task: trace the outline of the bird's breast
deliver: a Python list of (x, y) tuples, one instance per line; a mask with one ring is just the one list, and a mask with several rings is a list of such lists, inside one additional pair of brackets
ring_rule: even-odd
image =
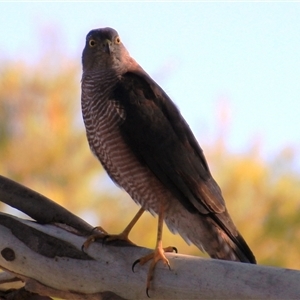
[(112, 97), (112, 88), (117, 80), (106, 78), (101, 82), (85, 78), (82, 82), (82, 111), (88, 140), (90, 147), (114, 182), (127, 191), (132, 198), (146, 209), (157, 213), (159, 209), (159, 205), (164, 203), (169, 205), (169, 201), (172, 196), (169, 192), (153, 174), (147, 167), (141, 164), (124, 140), (121, 134), (119, 127), (123, 121), (120, 109)]

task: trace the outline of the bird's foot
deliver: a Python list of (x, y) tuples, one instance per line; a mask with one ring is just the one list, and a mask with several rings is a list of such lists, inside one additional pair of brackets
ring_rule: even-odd
[(128, 236), (127, 232), (123, 231), (122, 233), (118, 234), (108, 234), (104, 237), (103, 241), (104, 243), (109, 242), (118, 241), (122, 241), (128, 243), (132, 245), (136, 245), (128, 238)]
[(164, 253), (167, 252), (171, 252), (175, 251), (177, 254), (177, 248), (170, 246), (165, 248), (159, 247), (158, 247), (151, 253), (135, 261), (132, 266), (132, 270), (134, 273), (134, 267), (139, 263), (140, 265), (144, 265), (146, 263), (150, 260), (152, 260), (148, 271), (146, 289), (146, 293), (149, 298), (150, 298), (149, 294), (150, 284), (153, 279), (154, 270), (156, 265), (161, 259), (165, 265), (171, 270), (171, 268), (169, 262)]
[(93, 229), (93, 232), (82, 245), (82, 250), (85, 251), (91, 244), (97, 240), (102, 240), (103, 243), (110, 243), (115, 241), (118, 242), (124, 242), (127, 244), (136, 245), (128, 239), (128, 233), (124, 231), (122, 233), (118, 234), (108, 234), (102, 227), (98, 226)]

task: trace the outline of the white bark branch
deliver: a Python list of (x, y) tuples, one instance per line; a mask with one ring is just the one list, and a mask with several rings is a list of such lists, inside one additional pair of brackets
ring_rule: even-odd
[[(54, 209), (46, 216), (42, 216), (36, 213), (38, 219), (44, 223), (49, 216), (52, 221), (59, 224), (39, 224), (35, 222), (21, 219), (5, 214), (0, 214), (0, 266), (13, 276), (1, 275), (0, 282), (9, 282), (13, 277), (17, 277), (24, 281), (26, 290), (40, 295), (53, 296), (69, 299), (85, 299), (89, 300), (110, 299), (148, 299), (145, 292), (145, 286), (148, 269), (148, 265), (135, 267), (135, 273), (131, 271), (132, 264), (135, 260), (148, 253), (149, 249), (124, 244), (104, 245), (100, 242), (93, 243), (87, 250), (87, 254), (81, 251), (81, 247), (91, 226), (49, 200), (43, 201), (35, 202), (39, 207), (44, 207), (42, 211), (47, 212), (48, 205)], [(300, 271), (208, 259), (177, 254), (167, 254), (172, 270), (158, 262), (149, 296), (153, 299), (293, 299), (299, 298), (300, 292)], [(19, 202), (30, 202), (34, 194), (38, 198), (35, 193), (0, 176), (0, 200), (9, 203), (8, 197), (21, 200), (14, 202), (15, 207), (19, 208)], [(7, 182), (10, 189), (5, 188)], [(65, 216), (68, 222), (63, 222)], [(14, 186), (19, 192), (15, 193)], [(21, 190), (24, 190), (24, 199)], [(55, 207), (59, 207), (57, 213)]]

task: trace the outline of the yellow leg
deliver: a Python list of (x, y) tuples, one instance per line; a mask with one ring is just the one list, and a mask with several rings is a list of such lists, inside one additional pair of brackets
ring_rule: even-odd
[(132, 267), (133, 272), (134, 268), (137, 263), (143, 265), (150, 260), (152, 260), (149, 269), (147, 277), (146, 292), (146, 293), (149, 298), (149, 294), (150, 284), (153, 279), (153, 275), (154, 273), (155, 267), (158, 261), (162, 260), (164, 264), (168, 266), (170, 270), (170, 266), (169, 262), (164, 253), (167, 252), (173, 252), (173, 251), (177, 252), (176, 248), (171, 246), (164, 248), (162, 246), (162, 234), (163, 230), (164, 212), (163, 208), (161, 208), (160, 212), (158, 215), (158, 220), (157, 239), (156, 246), (154, 252), (151, 253), (135, 261)]
[[(129, 241), (128, 237), (130, 232), (136, 223), (142, 215), (143, 214), (145, 210), (142, 208), (140, 208), (140, 209), (131, 221), (126, 227), (123, 231), (123, 232), (115, 236), (121, 237), (118, 239), (121, 239)], [(109, 236), (112, 237), (113, 237), (113, 235)]]
[(94, 228), (99, 231), (94, 233), (90, 236), (89, 236), (82, 246), (83, 251), (89, 247), (91, 243), (95, 242), (95, 240), (99, 239), (103, 239), (104, 242), (108, 242), (116, 240), (122, 240), (127, 242), (133, 244), (128, 238), (130, 232), (136, 223), (145, 211), (143, 208), (140, 208), (136, 215), (134, 217), (126, 227), (120, 234), (116, 234), (114, 235), (108, 234), (101, 226)]

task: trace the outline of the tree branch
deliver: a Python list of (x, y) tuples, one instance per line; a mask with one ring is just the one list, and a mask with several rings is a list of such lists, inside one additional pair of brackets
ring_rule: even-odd
[[(110, 299), (147, 299), (145, 288), (148, 267), (137, 265), (134, 274), (131, 269), (133, 261), (146, 254), (151, 250), (122, 243), (104, 244), (100, 241), (92, 244), (85, 253), (81, 251), (81, 247), (93, 227), (47, 198), (0, 175), (0, 200), (26, 213), (39, 222), (25, 220), (2, 213), (0, 215), (0, 267), (7, 271), (1, 274), (0, 283), (11, 282), (17, 278), (25, 282), (25, 289), (18, 292), (36, 293), (41, 296), (59, 297), (66, 299), (85, 299), (89, 300)], [(172, 270), (158, 262), (149, 296), (154, 299), (284, 299), (299, 298), (300, 292), (300, 275), (299, 271), (194, 257), (184, 255), (167, 253)]]
[(57, 223), (66, 224), (84, 234), (89, 234), (93, 228), (93, 227), (55, 202), (36, 192), (18, 183), (0, 175), (0, 201), (23, 212), (38, 222), (42, 224)]

